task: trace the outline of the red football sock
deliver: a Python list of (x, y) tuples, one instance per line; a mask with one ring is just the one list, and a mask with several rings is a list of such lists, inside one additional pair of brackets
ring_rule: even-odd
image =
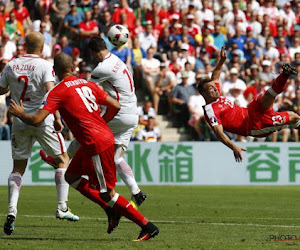
[(284, 91), (286, 87), (285, 85), (289, 77), (290, 76), (288, 76), (281, 74), (273, 81), (272, 85), (272, 89), (278, 94), (279, 94)]
[(89, 187), (89, 182), (87, 179), (83, 178), (81, 178), (81, 180), (76, 189), (77, 190), (83, 195), (94, 202), (100, 205), (104, 210), (108, 208), (109, 206), (107, 203), (100, 198), (100, 191), (93, 189)]
[(109, 202), (110, 206), (118, 213), (124, 216), (132, 221), (141, 227), (145, 226), (149, 221), (138, 211), (130, 204), (130, 202), (120, 195), (118, 197), (116, 201), (113, 201), (113, 200), (118, 194), (116, 193), (115, 197), (110, 201)]

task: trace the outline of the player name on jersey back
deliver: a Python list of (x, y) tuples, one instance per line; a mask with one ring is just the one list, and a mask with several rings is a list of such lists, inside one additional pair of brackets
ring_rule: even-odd
[(33, 71), (37, 68), (36, 67), (35, 65), (22, 64), (18, 65), (20, 64), (14, 64), (16, 65), (12, 65), (12, 70), (15, 71)]

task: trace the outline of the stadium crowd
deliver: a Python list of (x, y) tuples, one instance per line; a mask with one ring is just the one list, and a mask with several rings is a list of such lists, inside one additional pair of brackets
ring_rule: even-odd
[[(144, 104), (139, 107), (140, 125), (134, 139), (139, 140), (161, 141), (161, 132), (157, 127), (155, 116), (160, 113), (173, 120), (173, 125), (180, 128), (181, 133), (188, 133), (193, 140), (215, 140), (214, 136), (204, 120), (202, 107), (205, 103), (203, 97), (197, 92), (195, 85), (198, 79), (211, 74), (216, 64), (222, 45), (227, 47), (227, 61), (221, 76), (221, 93), (236, 104), (245, 107), (258, 95), (266, 90), (281, 71), (281, 63), (290, 63), (300, 71), (300, 2), (296, 0), (239, 0), (230, 1), (226, 0), (156, 0), (80, 0), (76, 1), (62, 0), (0, 0), (0, 72), (11, 59), (25, 55), (24, 36), (30, 30), (40, 31), (45, 37), (43, 56), (46, 60), (53, 61), (53, 57), (62, 51), (73, 57), (74, 73), (78, 77), (88, 79), (95, 65), (91, 58), (87, 45), (91, 37), (99, 35), (106, 41), (110, 51), (121, 58), (134, 75), (135, 85), (139, 102)], [(300, 114), (300, 74), (291, 78), (285, 91), (277, 99), (273, 110), (292, 110)], [(130, 40), (124, 47), (115, 47), (108, 41), (107, 32), (113, 24), (121, 24), (127, 27), (130, 33)], [(10, 139), (11, 116), (7, 111), (4, 96), (0, 103), (0, 139)], [(280, 132), (283, 141), (299, 141), (298, 130), (284, 129)], [(229, 135), (236, 140), (251, 140), (254, 138), (246, 138)], [(66, 139), (71, 139), (72, 135), (67, 129), (64, 133)], [(276, 141), (279, 134), (273, 134), (270, 140)], [(6, 102), (9, 103), (9, 95), (6, 95)]]

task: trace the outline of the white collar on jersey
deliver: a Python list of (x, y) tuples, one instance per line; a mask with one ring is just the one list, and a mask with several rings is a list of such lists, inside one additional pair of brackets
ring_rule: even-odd
[(36, 54), (26, 54), (22, 57), (33, 57), (38, 58), (40, 57)]

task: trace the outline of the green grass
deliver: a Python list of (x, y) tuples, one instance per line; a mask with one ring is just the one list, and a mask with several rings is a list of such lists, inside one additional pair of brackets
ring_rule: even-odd
[[(147, 202), (141, 206), (140, 211), (160, 228), (160, 234), (155, 238), (147, 242), (132, 242), (137, 236), (139, 232), (139, 227), (123, 218), (117, 230), (110, 235), (106, 234), (107, 225), (105, 213), (96, 205), (83, 197), (74, 190), (70, 188), (69, 205), (75, 213), (81, 217), (80, 221), (76, 223), (56, 220), (54, 216), (56, 208), (56, 194), (55, 187), (29, 187), (23, 186), (21, 192), (18, 209), (18, 215), (15, 225), (15, 232), (10, 237), (0, 232), (0, 249), (155, 249), (300, 249), (300, 241), (290, 241), (280, 242), (268, 239), (270, 235), (296, 235), (300, 239), (300, 219), (299, 215), (300, 203), (299, 195), (300, 187), (296, 186), (272, 187), (253, 186), (249, 187), (215, 186), (202, 186), (180, 187), (170, 186), (142, 187), (148, 196)], [(1, 223), (4, 223), (7, 206), (7, 187), (1, 186), (0, 191), (0, 205)], [(124, 187), (116, 187), (118, 192), (129, 198), (129, 191)]]

